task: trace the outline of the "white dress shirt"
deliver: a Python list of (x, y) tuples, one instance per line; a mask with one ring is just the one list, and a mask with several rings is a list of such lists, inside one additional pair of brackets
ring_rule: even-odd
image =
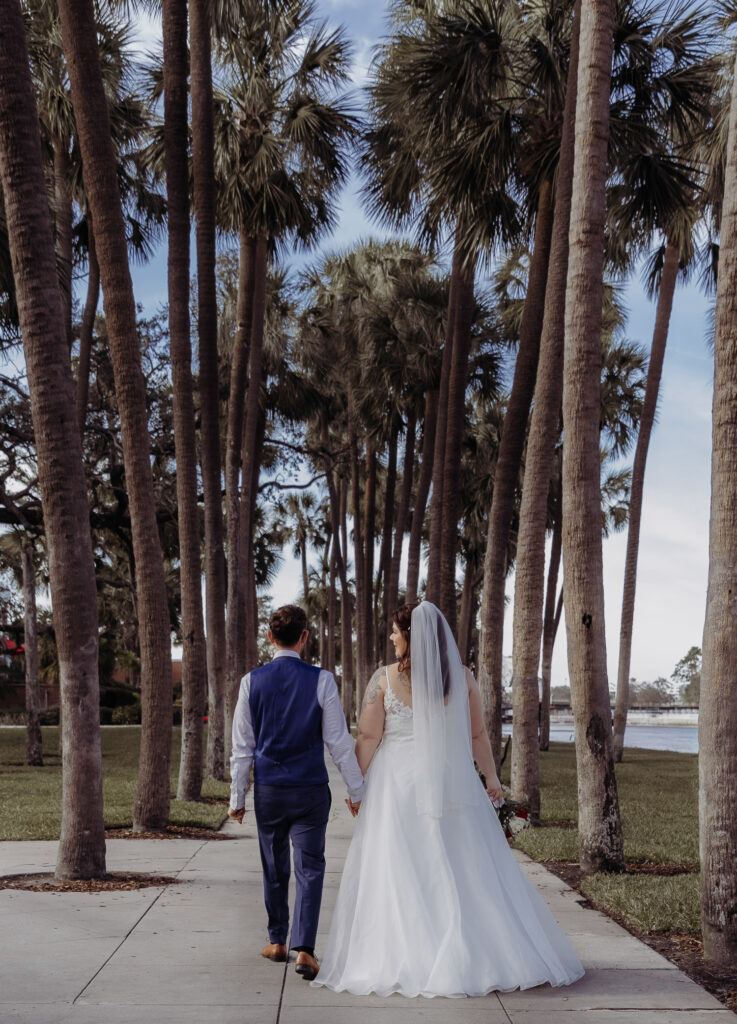
[[(352, 802), (362, 800), (365, 783), (355, 755), (354, 744), (346, 723), (335, 678), (331, 672), (321, 668), (317, 686), (317, 700), (322, 709), (322, 734), (332, 759), (342, 776)], [(251, 716), (249, 700), (250, 688), (250, 672), (242, 678), (232, 726), (231, 787), (230, 807), (235, 810), (244, 807), (256, 745)], [(273, 658), (288, 657), (301, 658), (295, 650), (278, 649)]]

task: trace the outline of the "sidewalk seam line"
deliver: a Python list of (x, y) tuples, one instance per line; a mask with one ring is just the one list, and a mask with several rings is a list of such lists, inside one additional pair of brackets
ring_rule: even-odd
[(278, 1002), (276, 1012), (275, 1024), (280, 1024), (280, 1019), (283, 999), (286, 983), (287, 973), (289, 965), (289, 951), (288, 949), (287, 957), (287, 961), (285, 962)]
[(495, 993), (499, 1005), (501, 1008), (509, 1024), (513, 1024), (512, 1018), (503, 1003), (498, 992)]
[[(73, 1000), (71, 1005), (75, 1005), (78, 1000), (119, 950), (138, 925), (154, 906), (159, 899), (169, 887), (169, 884), (163, 886), (155, 898), (146, 908), (136, 920), (126, 934), (101, 965), (91, 978), (87, 981), (83, 987)], [(177, 880), (181, 873), (201, 850), (210, 841), (205, 839), (176, 873)]]

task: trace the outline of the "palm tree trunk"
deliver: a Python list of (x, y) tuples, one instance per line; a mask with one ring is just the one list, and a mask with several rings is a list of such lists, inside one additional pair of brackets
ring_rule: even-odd
[(465, 571), (461, 599), (461, 609), (458, 633), (459, 641), (458, 645), (462, 663), (467, 666), (469, 653), (475, 592), (475, 577), (476, 573), (468, 564)]
[[(541, 184), (538, 200), (534, 243), (512, 387), (504, 420), (494, 478), (493, 498), (489, 515), (482, 601), (479, 677), (487, 728), (497, 766), (501, 755), (501, 707), (503, 636), (508, 543), (531, 402), (534, 393), (543, 319), (553, 220), (552, 186), (548, 180)], [(535, 688), (538, 683), (535, 669)]]
[(442, 358), (432, 470), (432, 492), (430, 498), (429, 549), (426, 595), (428, 601), (438, 604), (440, 597), (440, 579), (442, 548), (442, 509), (444, 478), (444, 467), (450, 379), (452, 363), (452, 353), (459, 285), (463, 261), (460, 242), (456, 241), (451, 271), (445, 341)]
[(309, 582), (307, 558), (307, 538), (301, 546), (301, 564), (303, 587), (303, 601), (306, 606), (309, 594)]
[(365, 594), (364, 601), (366, 628), (366, 645), (368, 665), (366, 673), (371, 674), (376, 666), (376, 637), (374, 607), (374, 571), (377, 457), (374, 442), (369, 437), (366, 447), (367, 472), (365, 498), (365, 561), (364, 578)]
[(578, 779), (580, 866), (585, 874), (602, 870), (623, 871), (624, 864), (622, 838), (614, 764), (606, 660), (600, 491), (601, 339), (604, 237), (610, 85), (614, 22), (614, 0), (583, 0), (582, 7), (576, 121), (576, 154), (573, 183), (565, 322), (563, 407), (564, 430), (562, 496), (564, 591)]
[[(349, 714), (348, 695), (352, 698), (353, 684), (352, 636), (350, 602), (345, 561), (341, 549), (341, 503), (334, 477), (330, 452), (327, 419), (323, 413), (321, 428), (321, 439), (324, 464), (329, 495), (331, 520), (331, 531), (333, 536), (332, 559), (341, 584), (341, 660), (342, 690), (344, 713)], [(333, 632), (333, 644), (330, 658), (334, 658), (335, 603), (335, 577), (331, 566), (331, 612)]]
[(461, 454), (465, 425), (465, 400), (468, 378), (468, 361), (471, 343), (471, 331), (474, 309), (474, 265), (464, 264), (459, 269), (448, 394), (448, 402), (443, 465), (443, 484), (441, 507), (441, 552), (440, 557), (439, 606), (455, 634), (457, 617), (456, 574), (461, 485)]
[(737, 321), (737, 74), (733, 76), (730, 108), (716, 310), (709, 565), (699, 713), (699, 837), (701, 868), (701, 918), (705, 960), (725, 968), (737, 962), (737, 696), (734, 667), (737, 662), (737, 615), (734, 596), (737, 573), (737, 428), (734, 413), (737, 384), (737, 360), (735, 328)]
[(0, 0), (0, 174), (28, 381), (49, 562), (54, 627), (58, 653), (64, 729), (66, 736), (62, 773), (62, 813), (56, 872), (60, 879), (102, 877), (106, 870), (103, 810), (99, 705), (97, 598), (87, 495), (80, 438), (75, 415), (74, 388), (56, 269), (53, 231), (46, 194), (39, 129), (22, 10), (18, 0)]
[(337, 555), (336, 546), (337, 536), (331, 529), (330, 558), (330, 567), (328, 597), (327, 650), (327, 657), (324, 663), (327, 670), (335, 675), (336, 669), (336, 660), (335, 656), (336, 646), (337, 602)]
[[(241, 455), (242, 473), (240, 514), (239, 521), (239, 559), (236, 565), (248, 565), (252, 560), (251, 556), (254, 525), (254, 514), (260, 468), (259, 426), (261, 421), (261, 388), (263, 361), (263, 348), (267, 274), (267, 239), (263, 235), (257, 239), (254, 254), (253, 295), (251, 306), (252, 314), (249, 361), (249, 382), (244, 415), (243, 444)], [(238, 625), (245, 641), (246, 660), (253, 655), (258, 625), (250, 620)], [(239, 692), (237, 678), (230, 694), (233, 709)]]
[[(574, 10), (568, 78), (555, 197), (555, 205), (539, 359), (535, 387), (535, 397), (527, 446), (518, 538), (515, 583), (513, 642), (513, 679), (536, 681), (528, 687), (537, 698), (537, 676), (540, 663), (540, 637), (543, 633), (542, 686), (539, 737), (535, 737), (540, 750), (547, 750), (549, 743), (550, 666), (554, 636), (552, 630), (561, 546), (561, 519), (559, 506), (554, 529), (548, 580), (547, 601), (543, 614), (545, 567), (545, 542), (550, 484), (555, 458), (555, 447), (558, 436), (562, 395), (563, 354), (568, 247), (574, 159), (574, 143), (580, 24), (580, 4), (578, 0)], [(539, 785), (534, 782), (537, 772), (534, 766), (529, 772), (520, 764), (519, 786), (521, 791), (536, 789), (535, 803), (539, 803)], [(529, 747), (525, 752), (528, 762), (536, 761), (536, 756)]]
[(427, 500), (432, 480), (434, 450), (438, 409), (438, 389), (432, 389), (427, 392), (424, 416), (422, 453), (409, 539), (406, 602), (411, 605), (417, 601), (421, 555), (421, 545)]
[[(540, 348), (521, 502), (516, 561), (513, 630), (513, 689), (515, 733), (512, 755), (512, 787), (521, 801), (530, 801), (534, 817), (538, 817), (540, 802), (538, 751), (549, 746), (549, 701), (550, 673), (543, 668), (542, 694), (538, 694), (541, 634), (553, 613), (560, 556), (560, 514), (557, 518), (550, 568), (552, 587), (548, 583), (548, 606), (543, 618), (545, 574), (545, 546), (549, 491), (559, 427), (563, 380), (563, 354), (568, 246), (574, 159), (574, 142), (579, 45), (580, 1), (575, 7), (554, 214)], [(538, 727), (538, 699), (540, 710)]]
[(164, 829), (168, 822), (170, 799), (169, 773), (172, 721), (171, 644), (166, 591), (151, 470), (145, 387), (141, 367), (134, 299), (128, 263), (126, 234), (122, 213), (107, 102), (100, 71), (93, 0), (59, 0), (59, 12), (80, 150), (85, 171), (85, 185), (95, 228), (107, 326), (119, 410), (136, 567), (140, 624), (141, 673), (143, 711), (138, 789), (134, 811), (134, 830)]
[(341, 587), (341, 668), (343, 685), (342, 692), (343, 709), (346, 720), (350, 724), (353, 712), (353, 705), (355, 676), (353, 654), (353, 641), (351, 595), (347, 585), (347, 567), (345, 563), (348, 547), (347, 520), (347, 481), (343, 476), (340, 481), (339, 494), (339, 499), (341, 534), (341, 549), (344, 554), (344, 571), (345, 581)]
[(562, 526), (559, 507), (554, 526), (547, 583), (543, 624), (542, 666), (541, 672), (542, 684), (540, 725), (539, 732), (539, 747), (541, 751), (548, 751), (550, 736), (550, 704), (552, 657), (560, 610), (556, 608), (556, 595), (562, 548)]
[(84, 435), (89, 394), (89, 385), (94, 326), (100, 291), (100, 275), (95, 246), (91, 215), (87, 214), (88, 235), (88, 279), (87, 296), (80, 329), (80, 345), (77, 380), (77, 396), (76, 400), (77, 418), (81, 434)]
[(239, 683), (239, 640), (243, 635), (244, 624), (241, 620), (239, 599), (240, 531), (241, 502), (240, 487), (241, 458), (244, 447), (244, 420), (245, 398), (248, 385), (248, 369), (253, 319), (253, 301), (255, 286), (255, 258), (256, 240), (241, 231), (237, 307), (237, 328), (232, 357), (228, 408), (225, 476), (226, 504), (227, 556), (228, 560), (226, 642), (227, 715), (230, 722), (235, 706)]
[[(266, 414), (260, 403), (260, 408), (252, 467), (252, 479), (249, 515), (251, 526), (248, 538), (248, 554), (243, 570), (243, 576), (246, 581), (246, 612), (244, 620), (245, 652), (245, 662), (244, 673), (258, 664), (258, 609), (255, 556), (255, 526), (260, 474), (266, 430)], [(263, 368), (259, 390), (264, 389), (266, 384), (266, 374)]]
[[(405, 436), (404, 461), (402, 472), (402, 484), (395, 526), (394, 547), (389, 568), (386, 605), (390, 617), (398, 604), (399, 581), (403, 543), (408, 521), (414, 473), (416, 426), (416, 415), (409, 413)], [(393, 649), (387, 635), (386, 648), (386, 657), (387, 663), (393, 659)], [(386, 630), (390, 629), (389, 619)]]
[[(355, 422), (353, 414), (350, 432), (352, 514), (354, 539), (354, 555), (356, 602), (356, 637), (357, 689), (356, 702), (358, 708), (362, 705), (364, 690), (369, 678), (367, 651), (366, 647), (368, 635), (366, 610), (365, 559), (363, 536), (362, 514), (360, 496), (360, 466)], [(350, 400), (352, 406), (352, 394)]]
[(25, 541), (22, 545), (22, 565), (24, 604), (24, 638), (26, 729), (26, 751), (25, 764), (31, 766), (43, 766), (42, 737), (40, 721), (40, 691), (35, 574), (33, 564), (33, 545)]
[(192, 375), (189, 310), (190, 228), (188, 182), (188, 101), (187, 0), (163, 0), (164, 89), (164, 154), (167, 192), (169, 325), (172, 371), (173, 420), (175, 445), (182, 618), (182, 717), (181, 750), (177, 799), (196, 802), (201, 794), (203, 771), (203, 718), (206, 689), (206, 656), (201, 591), (200, 528), (197, 501), (197, 462)]
[(204, 495), (205, 569), (208, 700), (208, 736), (206, 771), (208, 777), (222, 780), (225, 776), (225, 753), (224, 716), (226, 639), (225, 628), (226, 576), (223, 542), (223, 524), (221, 474), (216, 282), (215, 277), (215, 199), (213, 101), (211, 59), (211, 0), (192, 0), (189, 4), (194, 208), (196, 224), (198, 311), (199, 387), (201, 426), (201, 461)]
[(56, 138), (53, 142), (54, 193), (57, 257), (58, 270), (68, 347), (71, 352), (73, 341), (72, 319), (73, 303), (72, 281), (73, 265), (72, 233), (73, 227), (73, 210), (71, 188), (71, 164), (68, 139)]
[(658, 300), (654, 330), (648, 369), (646, 388), (633, 466), (629, 506), (629, 516), (622, 607), (617, 689), (614, 723), (614, 757), (616, 762), (621, 762), (629, 701), (629, 682), (641, 516), (646, 462), (656, 410), (673, 301), (679, 266), (678, 246), (669, 239), (666, 249)]
[(391, 565), (393, 528), (394, 521), (398, 447), (400, 420), (398, 414), (393, 413), (390, 433), (386, 479), (382, 537), (380, 553), (380, 580), (377, 580), (376, 596), (377, 606), (379, 606), (379, 594), (383, 595), (380, 607), (384, 608), (380, 629), (381, 635), (377, 637), (377, 659), (381, 659), (382, 653), (386, 649), (386, 658), (391, 659), (388, 640), (392, 613), (394, 609), (389, 607), (388, 602), (390, 596), (388, 588)]

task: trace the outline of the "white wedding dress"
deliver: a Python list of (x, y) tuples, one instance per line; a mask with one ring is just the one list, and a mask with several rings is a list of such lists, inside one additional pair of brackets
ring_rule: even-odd
[(463, 806), (446, 809), (440, 818), (419, 814), (416, 806), (413, 709), (397, 699), (385, 674), (385, 732), (367, 773), (367, 786), (347, 858), (319, 975), (312, 985), (358, 994), (464, 997), (549, 984), (556, 986), (571, 984), (584, 974), (583, 967), (548, 907), (518, 867), (492, 805), (469, 756), (463, 764), (469, 801)]

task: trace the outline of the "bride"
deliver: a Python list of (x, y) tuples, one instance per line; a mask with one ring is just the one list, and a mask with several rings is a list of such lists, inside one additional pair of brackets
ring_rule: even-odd
[[(547, 984), (561, 986), (580, 979), (584, 969), (545, 903), (518, 867), (492, 805), (502, 795), (482, 717), (480, 694), (472, 674), (464, 668), (446, 619), (432, 603), (424, 602), (397, 610), (391, 636), (399, 662), (376, 672), (367, 689), (359, 722), (356, 755), (368, 782), (341, 882), (322, 966), (313, 985), (356, 994), (463, 997)], [(474, 767), (474, 759), (487, 779), (486, 791)]]

